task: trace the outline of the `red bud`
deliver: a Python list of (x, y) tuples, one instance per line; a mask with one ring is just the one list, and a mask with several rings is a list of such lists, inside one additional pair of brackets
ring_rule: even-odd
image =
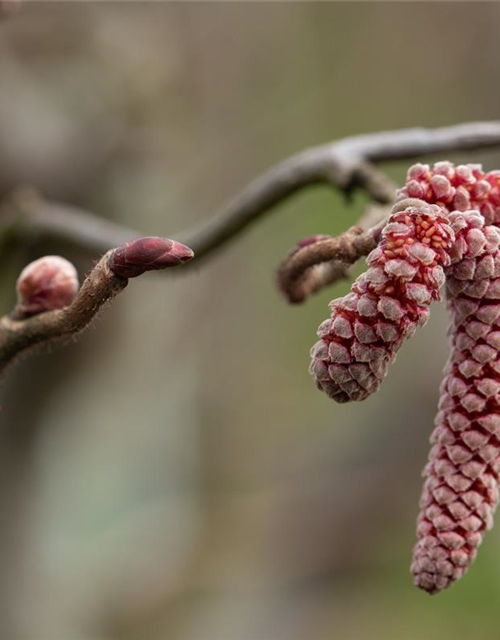
[(179, 265), (192, 259), (195, 255), (190, 248), (180, 243), (166, 238), (154, 237), (145, 237), (120, 246), (109, 255), (108, 262), (109, 267), (115, 274), (125, 278), (131, 278), (139, 276), (147, 271), (158, 270)]
[(76, 269), (70, 262), (59, 256), (45, 256), (31, 263), (25, 267), (18, 278), (16, 287), (18, 295), (18, 308), (24, 315), (32, 315), (46, 311), (64, 308), (71, 303), (79, 288), (78, 275)]

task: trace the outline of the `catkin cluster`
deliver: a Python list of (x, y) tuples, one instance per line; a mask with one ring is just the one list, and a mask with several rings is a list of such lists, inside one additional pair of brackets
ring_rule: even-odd
[(417, 542), (411, 567), (416, 585), (433, 594), (446, 588), (463, 575), (475, 557), (485, 531), (491, 527), (499, 497), (500, 463), (500, 259), (500, 171), (484, 173), (480, 165), (455, 165), (441, 161), (433, 166), (419, 164), (409, 168), (406, 185), (398, 193), (398, 200), (417, 199), (422, 202), (389, 216), (378, 247), (367, 257), (368, 270), (355, 281), (349, 294), (331, 303), (332, 315), (318, 328), (320, 339), (312, 349), (311, 372), (318, 387), (336, 401), (363, 400), (377, 389), (402, 343), (427, 320), (430, 302), (439, 299), (439, 289), (446, 280), (447, 303), (450, 314), (451, 355), (445, 369), (429, 460), (424, 472), (425, 479), (417, 527)]

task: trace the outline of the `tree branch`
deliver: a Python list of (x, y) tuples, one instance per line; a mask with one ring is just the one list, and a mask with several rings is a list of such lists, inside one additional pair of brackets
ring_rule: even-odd
[[(411, 129), (357, 136), (306, 150), (283, 161), (252, 182), (214, 218), (193, 231), (180, 234), (179, 238), (195, 250), (197, 260), (210, 254), (235, 237), (276, 205), (301, 189), (314, 184), (328, 183), (348, 194), (354, 188), (364, 189), (373, 202), (383, 205), (393, 204), (396, 186), (374, 164), (380, 161), (419, 157), (423, 155), (500, 146), (500, 121), (466, 124), (433, 130)], [(0, 372), (16, 357), (37, 345), (73, 336), (87, 327), (99, 310), (126, 286), (127, 279), (145, 271), (174, 265), (168, 259), (170, 248), (156, 257), (157, 241), (171, 243), (159, 238), (135, 240), (141, 233), (107, 221), (81, 209), (44, 200), (31, 190), (18, 190), (2, 204), (0, 215), (0, 239), (14, 238), (25, 242), (27, 237), (50, 236), (72, 242), (94, 253), (101, 253), (113, 246), (131, 242), (105, 255), (90, 273), (72, 303), (63, 309), (47, 310), (32, 317), (19, 317), (19, 308), (11, 316), (0, 319)], [(337, 238), (323, 238), (295, 249), (279, 270), (280, 288), (295, 303), (346, 274), (346, 268), (373, 248), (381, 229), (381, 221), (386, 215), (385, 207), (372, 208), (369, 217), (371, 226), (366, 232), (360, 227), (353, 227)], [(175, 265), (193, 258), (192, 251), (177, 243), (185, 252)]]
[(278, 286), (290, 303), (301, 303), (312, 294), (348, 275), (348, 267), (356, 262), (375, 248), (383, 225), (379, 224), (365, 232), (361, 226), (354, 226), (339, 236), (322, 238), (292, 251), (288, 257), (281, 264), (278, 271)]
[(48, 238), (68, 242), (86, 250), (93, 254), (102, 254), (114, 247), (129, 242), (142, 236), (142, 233), (114, 223), (94, 214), (74, 206), (47, 200), (32, 188), (20, 187), (12, 192), (2, 203), (0, 209), (0, 239), (14, 239), (20, 242), (32, 241), (41, 238)]
[(152, 237), (139, 239), (107, 252), (93, 268), (88, 275), (69, 305), (54, 309), (53, 304), (59, 299), (57, 287), (61, 287), (63, 295), (68, 282), (64, 277), (58, 281), (53, 275), (54, 264), (46, 265), (54, 257), (43, 258), (33, 264), (21, 274), (22, 282), (18, 284), (18, 290), (25, 291), (24, 296), (32, 295), (37, 304), (37, 312), (33, 316), (29, 298), (22, 300), (10, 315), (0, 319), (0, 376), (12, 361), (40, 345), (63, 341), (76, 336), (89, 326), (98, 313), (119, 293), (127, 286), (129, 278), (140, 276), (147, 271), (168, 268), (184, 263), (193, 257), (192, 251), (180, 243), (168, 239)]
[[(329, 184), (345, 192), (357, 187), (365, 190), (373, 201), (383, 204), (391, 204), (393, 195), (389, 191), (386, 177), (372, 165), (384, 161), (419, 158), (428, 155), (500, 147), (500, 121), (470, 123), (435, 129), (414, 128), (356, 136), (308, 149), (297, 154), (272, 167), (248, 185), (213, 218), (199, 227), (175, 236), (179, 240), (193, 248), (197, 261), (210, 254), (235, 237), (277, 205), (300, 190), (312, 185)], [(2, 213), (4, 232), (8, 231), (22, 237), (28, 231), (60, 238), (98, 253), (142, 235), (142, 233), (122, 227), (76, 208), (26, 197), (18, 197), (8, 206), (11, 214)], [(16, 216), (12, 215), (12, 209), (16, 209)]]

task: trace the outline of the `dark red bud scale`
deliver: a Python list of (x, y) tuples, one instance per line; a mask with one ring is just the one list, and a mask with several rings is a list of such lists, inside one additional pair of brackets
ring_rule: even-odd
[(194, 258), (193, 250), (179, 242), (165, 238), (157, 237), (144, 237), (123, 245), (111, 252), (108, 258), (108, 265), (112, 272), (124, 278), (133, 278), (141, 275), (147, 271), (163, 269), (180, 265)]

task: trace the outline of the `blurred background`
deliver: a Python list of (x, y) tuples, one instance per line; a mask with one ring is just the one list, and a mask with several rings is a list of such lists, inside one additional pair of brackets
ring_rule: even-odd
[[(328, 316), (327, 301), (348, 291), (346, 282), (298, 307), (288, 307), (275, 289), (275, 267), (298, 238), (314, 233), (337, 233), (354, 223), (366, 203), (361, 195), (348, 204), (327, 186), (302, 192), (197, 268), (170, 276), (151, 275), (132, 282), (91, 331), (76, 344), (26, 360), (10, 372), (0, 390), (0, 640), (454, 640), (495, 637), (500, 595), (500, 531), (490, 533), (469, 575), (451, 590), (432, 598), (414, 588), (409, 570), (421, 480), (447, 350), (445, 309), (437, 305), (429, 324), (406, 345), (379, 393), (359, 406), (337, 406), (316, 390), (306, 371), (317, 325)], [(309, 146), (352, 134), (420, 125), (435, 126), (499, 117), (498, 42), (500, 3), (57, 3), (29, 2), (0, 23), (0, 198), (20, 184), (35, 187), (49, 198), (76, 205), (151, 235), (172, 235), (206, 221), (251, 178), (288, 155)], [(82, 277), (97, 257), (76, 247), (29, 237), (22, 247), (2, 243), (0, 283), (2, 314), (13, 308), (15, 277), (28, 261), (51, 252), (73, 259)], [(483, 162), (488, 169), (500, 167), (500, 153), (456, 154), (449, 160)], [(398, 183), (404, 179), (407, 163), (392, 163), (385, 168)]]

